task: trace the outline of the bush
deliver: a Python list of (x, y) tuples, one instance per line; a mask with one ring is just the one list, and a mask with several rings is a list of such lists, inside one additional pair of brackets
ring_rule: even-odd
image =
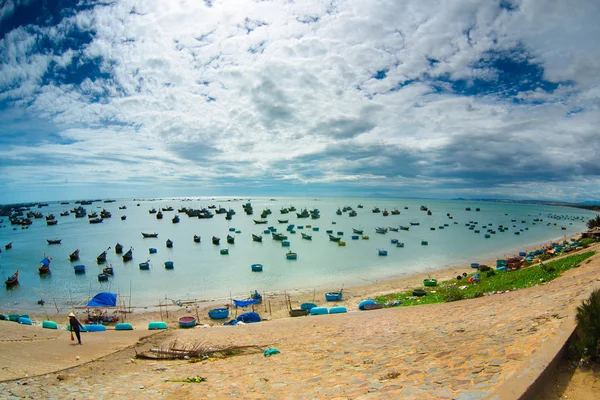
[(600, 288), (593, 291), (589, 298), (583, 301), (581, 305), (577, 307), (577, 312), (576, 319), (578, 324), (575, 330), (574, 336), (569, 346), (569, 349), (575, 358), (587, 360), (595, 363), (600, 361)]
[(540, 267), (541, 270), (547, 273), (551, 273), (556, 271), (556, 268), (553, 266), (545, 264), (541, 264)]
[(462, 291), (453, 285), (452, 287), (448, 287), (446, 292), (443, 297), (445, 302), (451, 302), (461, 300), (463, 300), (465, 297)]
[(496, 272), (493, 270), (491, 270), (486, 273), (486, 277), (488, 277), (488, 278), (496, 275)]

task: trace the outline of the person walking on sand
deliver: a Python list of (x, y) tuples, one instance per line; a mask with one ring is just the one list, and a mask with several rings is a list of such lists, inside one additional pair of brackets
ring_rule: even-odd
[[(80, 332), (83, 327), (76, 317), (74, 313), (72, 312), (68, 315), (69, 319), (70, 329), (71, 332), (75, 332), (76, 337), (77, 335), (78, 344), (81, 345), (81, 341)], [(73, 338), (73, 334), (71, 334), (72, 336), (72, 340)]]

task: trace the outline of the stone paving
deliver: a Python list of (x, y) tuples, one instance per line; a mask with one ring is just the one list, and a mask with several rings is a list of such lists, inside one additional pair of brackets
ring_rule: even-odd
[[(58, 373), (0, 383), (0, 399), (42, 398), (47, 399), (194, 398), (225, 399), (230, 398), (259, 399), (445, 399), (474, 400), (493, 396), (495, 391), (534, 363), (545, 343), (570, 333), (576, 306), (595, 288), (600, 287), (600, 258), (596, 255), (591, 262), (567, 272), (563, 277), (542, 286), (452, 303), (284, 319), (249, 325), (175, 330), (154, 336), (138, 346), (138, 351), (172, 342), (176, 337), (179, 343), (206, 343), (212, 345), (257, 345), (277, 348), (282, 353), (266, 357), (261, 353), (234, 356), (229, 358), (196, 362), (134, 360), (134, 349), (128, 349), (95, 362)], [(169, 382), (199, 375), (207, 379), (201, 383)]]

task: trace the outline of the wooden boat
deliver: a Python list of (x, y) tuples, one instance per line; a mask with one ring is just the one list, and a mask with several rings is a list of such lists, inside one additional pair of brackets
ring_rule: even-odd
[(61, 239), (57, 239), (49, 240), (51, 239), (46, 239), (49, 245), (55, 244), (59, 244), (61, 243)]
[(382, 214), (384, 216), (388, 216), (389, 214), (390, 213), (386, 210), (388, 209), (385, 209)]
[(230, 244), (234, 244), (235, 240), (235, 237), (231, 236), (232, 235), (227, 235), (226, 241)]
[(48, 226), (58, 225), (56, 224), (58, 224), (58, 220), (54, 220), (56, 219), (52, 220), (47, 220), (46, 222)]
[(417, 226), (421, 224), (418, 222), (410, 222), (410, 225), (415, 226)]
[(228, 255), (229, 253), (229, 249), (227, 248), (223, 248), (225, 249), (220, 249), (220, 254), (223, 255)]
[(197, 235), (194, 235), (193, 240), (196, 243), (200, 243), (201, 241), (201, 237)]
[(79, 259), (79, 249), (76, 249), (74, 252), (69, 255), (70, 262), (71, 261), (75, 261)]
[(376, 229), (376, 233), (383, 234), (387, 233), (388, 229), (386, 228), (381, 227), (377, 227)]
[(178, 321), (181, 328), (190, 328), (196, 326), (196, 318), (192, 316), (181, 316)]
[(148, 259), (147, 261), (139, 264), (139, 269), (142, 270), (149, 270), (150, 268), (150, 264)]
[(167, 212), (165, 211), (174, 211), (174, 208), (171, 206), (167, 206), (169, 207), (164, 207), (160, 210)]
[(280, 233), (273, 232), (272, 234), (272, 238), (273, 240), (277, 240), (282, 241), (287, 239), (287, 236)]
[(326, 301), (341, 301), (343, 296), (342, 291), (337, 291), (333, 292), (329, 292), (325, 293), (325, 297)]
[(329, 236), (329, 240), (334, 242), (338, 242), (342, 239), (339, 237), (337, 237), (330, 234)]
[(120, 206), (119, 209), (127, 209), (127, 206), (123, 205), (124, 206)]
[(352, 231), (353, 229), (353, 233), (359, 234), (363, 234), (364, 230), (362, 229), (353, 228)]
[(262, 236), (253, 234), (252, 233), (252, 237), (253, 241), (260, 242), (262, 242)]
[(305, 316), (309, 314), (309, 310), (301, 309), (290, 309), (289, 311), (289, 315), (292, 317), (296, 317)]
[(18, 283), (18, 276), (19, 272), (17, 269), (14, 274), (6, 279), (5, 282), (5, 283), (7, 287), (12, 286)]
[(393, 209), (395, 210), (391, 211), (391, 214), (394, 215), (399, 215), (400, 213), (401, 212), (397, 209)]
[(262, 272), (263, 270), (263, 265), (261, 264), (252, 264), (251, 267), (251, 271), (254, 272)]
[(97, 256), (97, 263), (100, 264), (106, 262), (106, 258), (107, 252), (110, 248), (111, 247), (107, 248), (107, 249)]
[(40, 262), (41, 264), (38, 270), (40, 274), (46, 274), (50, 272), (50, 266), (51, 258), (44, 256), (44, 257)]
[(124, 215), (120, 217), (121, 220), (125, 220), (128, 218), (126, 217), (128, 216)]
[(209, 318), (214, 319), (224, 319), (228, 317), (229, 315), (229, 309), (224, 307), (220, 307), (222, 308), (218, 308), (210, 309), (208, 312)]
[(298, 256), (297, 253), (290, 251), (289, 250), (286, 254), (286, 259), (291, 260), (296, 260)]
[(118, 254), (122, 254), (123, 248), (123, 246), (119, 243), (117, 243), (115, 247), (115, 253)]
[(395, 227), (388, 227), (389, 231), (396, 232), (400, 231), (399, 230), (399, 228), (397, 227), (393, 228)]
[(162, 219), (163, 217), (163, 213), (160, 211), (158, 211), (156, 215), (156, 219)]
[(146, 233), (142, 232), (141, 235), (142, 233), (143, 238), (154, 238), (158, 237), (158, 233)]
[(278, 223), (287, 223), (290, 221), (287, 219), (283, 220), (279, 220), (278, 218)]
[(432, 278), (427, 278), (423, 280), (423, 285), (429, 287), (436, 286), (438, 282), (436, 279)]
[(428, 245), (428, 241), (422, 240), (421, 243), (421, 245)]
[(112, 265), (108, 266), (103, 268), (103, 273), (107, 275), (114, 275), (114, 270), (112, 266)]
[(348, 217), (353, 217), (357, 216), (357, 212), (353, 210), (351, 211), (350, 211), (348, 215), (350, 216)]
[(175, 215), (172, 219), (172, 223), (179, 223), (180, 221), (180, 219), (178, 215)]
[(173, 246), (173, 240), (172, 242), (169, 238), (166, 242), (166, 247), (168, 248), (172, 248)]
[(268, 223), (268, 220), (253, 220), (255, 224), (264, 224)]
[(164, 263), (165, 269), (173, 269), (174, 267), (174, 262), (172, 261), (165, 261)]
[(12, 240), (11, 242), (5, 245), (5, 250), (13, 249), (12, 248), (12, 242), (13, 244)]
[(74, 272), (77, 274), (81, 273), (85, 273), (85, 265), (75, 265), (74, 268)]
[(308, 240), (312, 240), (312, 236), (308, 234), (304, 233), (301, 233), (302, 237), (302, 239)]
[(155, 208), (153, 208), (150, 210), (149, 211), (150, 214), (154, 214), (158, 212), (157, 211)]
[(98, 274), (97, 278), (99, 282), (108, 281), (108, 274), (103, 273), (99, 273), (101, 274)]
[(95, 219), (90, 219), (89, 222), (91, 224), (96, 224), (104, 222), (102, 218), (93, 218)]
[(310, 214), (306, 208), (300, 213), (296, 213), (298, 219), (299, 218), (306, 218), (310, 217)]
[(362, 309), (365, 310), (371, 310), (380, 309), (384, 308), (384, 305), (379, 303), (372, 303), (370, 304), (365, 304)]
[(375, 213), (379, 213), (382, 211), (377, 207), (376, 207), (372, 209), (372, 212)]
[(213, 236), (212, 239), (212, 243), (215, 245), (219, 245), (220, 241), (220, 238), (219, 238), (215, 236)]
[(383, 249), (378, 249), (378, 255), (381, 256), (386, 256), (388, 255), (388, 251)]
[(88, 214), (88, 218), (92, 219), (93, 218), (97, 218), (98, 216), (99, 215), (95, 212)]
[(132, 252), (133, 249), (131, 247), (122, 257), (123, 261), (131, 261), (133, 257)]

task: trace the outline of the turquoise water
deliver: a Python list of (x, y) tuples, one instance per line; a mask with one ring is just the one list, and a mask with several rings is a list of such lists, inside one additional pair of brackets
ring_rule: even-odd
[[(254, 214), (247, 216), (241, 208), (249, 199), (201, 199), (119, 200), (113, 203), (95, 202), (84, 207), (90, 212), (107, 209), (113, 216), (100, 224), (88, 224), (88, 218), (60, 217), (59, 212), (74, 208), (77, 204), (62, 205), (56, 202), (34, 211), (56, 214), (59, 224), (47, 227), (45, 219), (36, 219), (28, 229), (14, 228), (5, 216), (0, 231), (0, 274), (4, 279), (19, 269), (19, 286), (0, 290), (0, 308), (34, 307), (38, 299), (82, 299), (103, 290), (128, 295), (131, 287), (132, 305), (152, 305), (163, 299), (208, 299), (247, 296), (252, 290), (267, 291), (329, 289), (403, 276), (502, 257), (585, 230), (585, 223), (595, 213), (574, 208), (489, 202), (408, 199), (312, 198), (252, 198)], [(212, 204), (234, 209), (236, 213), (231, 221), (225, 220), (225, 214), (217, 214), (211, 219), (191, 218), (176, 210), (182, 207), (201, 208)], [(98, 282), (97, 275), (103, 268), (96, 263), (96, 256), (109, 247), (107, 262), (114, 267), (114, 275), (106, 282)], [(280, 215), (280, 208), (294, 205), (299, 213), (304, 208), (320, 210), (321, 219), (299, 219), (294, 212)], [(288, 236), (289, 249), (263, 232), (269, 225)], [(133, 261), (124, 263), (113, 251), (117, 241), (124, 246), (124, 251), (133, 247)], [(51, 274), (42, 277), (37, 270), (44, 253), (52, 258)], [(420, 226), (410, 226), (410, 230), (377, 235), (374, 228), (408, 226), (411, 222), (419, 222)], [(337, 236), (339, 231), (347, 245), (343, 248), (328, 239), (327, 229)], [(165, 212), (161, 221), (147, 210), (172, 206), (176, 211)], [(261, 211), (268, 208), (272, 211), (266, 225), (255, 225), (253, 219), (260, 219)], [(361, 227), (370, 240), (352, 240), (352, 229)], [(371, 212), (374, 207), (391, 211), (397, 208), (402, 214), (385, 216)], [(347, 211), (338, 217), (335, 210), (350, 205), (359, 215), (350, 218)], [(67, 256), (76, 249), (80, 249), (80, 260), (72, 263)], [(304, 225), (294, 235), (286, 231), (287, 224)], [(85, 264), (86, 274), (74, 274), (75, 264)], [(285, 254), (290, 249), (298, 254), (298, 260), (287, 260)], [(251, 264), (264, 264), (264, 272), (251, 272)], [(141, 232), (158, 232), (158, 238), (142, 238)], [(476, 222), (480, 233), (475, 233), (466, 226), (470, 221)], [(61, 245), (48, 245), (45, 239), (62, 239)], [(138, 264), (150, 260), (150, 270), (140, 270)], [(252, 233), (263, 235), (263, 243), (252, 241)], [(395, 238), (406, 245), (399, 249), (389, 242)], [(174, 261), (174, 270), (164, 269), (164, 261)], [(235, 244), (226, 244), (228, 232), (235, 236)], [(497, 231), (487, 240), (484, 234), (489, 227)], [(219, 246), (211, 244), (212, 235), (222, 238)], [(313, 236), (311, 241), (301, 239), (302, 231)], [(378, 256), (378, 249), (388, 249), (388, 256)], [(177, 213), (182, 221), (175, 225), (171, 220)], [(433, 215), (419, 210), (421, 205), (427, 206)], [(194, 234), (201, 235), (201, 243), (193, 243)], [(501, 224), (510, 228), (501, 233), (496, 227)], [(166, 248), (167, 238), (174, 242), (173, 249)], [(4, 244), (13, 241), (13, 248), (5, 251)], [(229, 255), (220, 255), (221, 248), (229, 248)], [(157, 248), (157, 254), (149, 254), (149, 248)], [(278, 223), (278, 219), (288, 219), (289, 223)], [(305, 225), (320, 228), (316, 232)], [(421, 245), (422, 240), (429, 241), (427, 246)], [(235, 235), (230, 228), (241, 231)]]

